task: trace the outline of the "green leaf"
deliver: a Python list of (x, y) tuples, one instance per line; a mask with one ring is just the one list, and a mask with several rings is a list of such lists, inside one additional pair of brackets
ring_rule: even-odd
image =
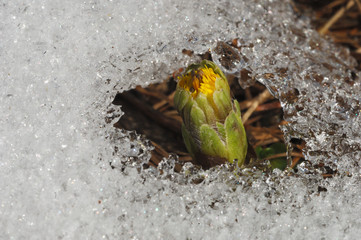
[(192, 101), (187, 101), (185, 105), (182, 111), (183, 112), (180, 112), (181, 115), (184, 123), (187, 128), (190, 128), (191, 126), (191, 111), (194, 104), (194, 102)]
[(270, 156), (275, 154), (275, 153), (274, 149), (270, 148), (271, 147), (265, 148), (264, 149), (260, 146), (259, 145), (256, 149), (256, 153), (258, 158), (260, 159), (264, 159)]
[[(287, 148), (285, 144), (279, 142), (273, 144), (268, 147), (263, 149), (261, 146), (258, 146), (255, 150), (258, 158), (261, 159), (266, 159), (271, 156), (276, 154), (283, 153), (287, 152)], [(283, 170), (287, 167), (287, 158), (285, 157), (278, 157), (280, 158), (270, 159), (270, 163), (272, 168), (273, 169), (277, 168)]]
[(239, 103), (236, 99), (235, 101), (234, 99), (233, 104), (236, 110), (236, 115), (240, 117), (241, 119), (241, 112)]
[(231, 104), (231, 100), (227, 97), (227, 95), (223, 89), (219, 89), (221, 90), (216, 90), (213, 94), (213, 100), (218, 111), (219, 119), (220, 121), (224, 121), (228, 114), (231, 110), (232, 108)]
[(280, 142), (278, 142), (273, 144), (269, 147), (272, 148), (274, 150), (275, 154), (287, 152), (287, 148), (286, 145)]
[(261, 157), (259, 157), (262, 151), (263, 150), (261, 146), (258, 146), (254, 149), (258, 159), (259, 158)]
[(228, 159), (231, 163), (236, 159), (237, 159), (240, 166), (244, 164), (243, 163), (245, 159), (247, 151), (247, 141), (243, 125), (237, 118), (235, 111), (231, 111), (225, 122), (226, 137), (226, 141), (228, 153)]
[(190, 154), (193, 159), (195, 158), (195, 155), (198, 150), (197, 150), (198, 148), (193, 138), (186, 128), (184, 124), (182, 124), (182, 129), (181, 127), (183, 139), (187, 150)]
[(196, 105), (198, 104), (194, 104), (191, 110), (190, 117), (193, 124), (194, 129), (198, 130), (201, 126), (203, 124), (207, 123), (206, 121), (206, 117), (203, 111)]
[(216, 123), (216, 124), (218, 131), (218, 132), (221, 136), (222, 140), (225, 140), (226, 138), (226, 133), (225, 128), (223, 124), (219, 122)]
[(181, 112), (184, 107), (188, 101), (189, 101), (191, 97), (189, 92), (185, 90), (178, 88), (174, 96), (174, 103), (175, 107), (179, 113), (180, 112)]
[(272, 169), (273, 169), (277, 168), (281, 170), (285, 170), (287, 166), (287, 158), (284, 157), (282, 158), (271, 159), (270, 162)]
[(230, 90), (230, 88), (227, 80), (222, 78), (217, 78), (215, 82), (215, 89), (217, 90), (221, 90), (222, 88), (227, 95), (227, 98), (229, 102), (231, 101)]
[(198, 105), (203, 111), (206, 117), (208, 125), (209, 124), (214, 124), (216, 120), (216, 116), (214, 110), (209, 102), (207, 98), (203, 93), (199, 93), (195, 100)]
[(207, 155), (223, 157), (223, 158), (227, 158), (227, 150), (224, 144), (215, 130), (208, 125), (204, 124), (203, 124), (200, 129), (200, 136), (201, 152)]

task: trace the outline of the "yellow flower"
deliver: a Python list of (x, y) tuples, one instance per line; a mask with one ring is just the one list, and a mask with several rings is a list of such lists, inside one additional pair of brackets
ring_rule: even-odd
[(215, 89), (215, 82), (218, 76), (219, 79), (220, 77), (218, 74), (214, 73), (213, 69), (206, 66), (204, 66), (204, 68), (198, 70), (194, 70), (181, 77), (179, 77), (179, 86), (186, 90), (191, 92), (192, 97), (195, 98), (197, 97), (199, 92), (203, 93), (204, 94), (208, 97), (212, 95), (214, 93)]

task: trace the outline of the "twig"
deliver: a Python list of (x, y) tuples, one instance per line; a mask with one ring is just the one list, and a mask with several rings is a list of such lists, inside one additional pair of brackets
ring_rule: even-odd
[(249, 108), (252, 104), (252, 100), (244, 100), (246, 101), (239, 102), (240, 109), (243, 110)]
[(166, 100), (162, 100), (153, 105), (153, 107), (156, 111), (157, 110), (167, 104), (169, 102)]
[(162, 156), (166, 158), (169, 156), (169, 153), (165, 150), (159, 145), (153, 141), (151, 141), (152, 145), (155, 147), (155, 151), (161, 155)]
[(279, 101), (275, 101), (277, 102), (273, 102), (265, 104), (259, 105), (255, 110), (255, 112), (262, 111), (266, 111), (270, 110), (277, 109), (281, 108), (281, 105)]
[[(287, 157), (287, 153), (278, 153), (280, 154), (275, 154), (271, 156), (266, 157), (265, 159), (273, 159), (281, 157)], [(292, 151), (291, 156), (304, 158), (303, 154), (301, 153), (293, 152)]]
[(257, 98), (255, 98), (252, 104), (247, 111), (243, 116), (242, 119), (243, 123), (245, 123), (256, 109), (260, 104), (266, 101), (271, 98), (272, 98), (272, 96), (266, 88)]
[(177, 110), (170, 110), (163, 113), (167, 116), (179, 116), (179, 114)]
[(320, 174), (324, 177), (322, 178), (330, 178), (334, 176), (336, 174)]
[(162, 113), (153, 109), (154, 108), (150, 107), (146, 104), (145, 104), (132, 94), (128, 92), (125, 92), (121, 94), (121, 98), (122, 98), (137, 108), (141, 112), (145, 115), (161, 125), (162, 126), (176, 133), (180, 133), (181, 131), (181, 126), (178, 121), (174, 121), (174, 120), (166, 116)]
[(295, 157), (292, 162), (291, 167), (292, 168), (294, 168), (301, 159), (301, 157)]
[(259, 121), (262, 117), (263, 116), (258, 115), (260, 116), (256, 116), (251, 118), (246, 122), (248, 123), (244, 123), (245, 127), (248, 128), (245, 126), (248, 126), (255, 122)]
[(333, 1), (324, 7), (326, 9), (331, 9), (340, 5), (347, 1), (348, 0), (337, 0), (339, 1), (335, 0), (337, 1)]
[(176, 91), (174, 91), (166, 98), (168, 99), (168, 103), (170, 106), (174, 106), (174, 98)]
[(265, 146), (273, 143), (277, 143), (281, 141), (280, 140), (279, 138), (272, 137), (274, 138), (264, 139), (262, 140), (257, 142), (254, 144), (253, 145), (254, 149), (255, 148), (259, 146)]
[(149, 96), (156, 98), (160, 100), (166, 99), (168, 97), (159, 92), (152, 92), (146, 89), (141, 87), (142, 86), (138, 86), (134, 89), (144, 95)]
[(354, 0), (350, 0), (345, 7), (340, 8), (329, 20), (325, 25), (318, 30), (319, 34), (323, 35), (327, 33), (330, 27), (343, 16), (345, 12), (349, 9), (355, 4)]
[(157, 167), (160, 162), (161, 162), (163, 158), (167, 158), (169, 156), (168, 152), (164, 150), (161, 146), (156, 143), (152, 141), (151, 142), (151, 143), (155, 148), (156, 149), (152, 150), (151, 158), (149, 162), (152, 166)]
[(179, 161), (184, 162), (191, 162), (192, 161), (192, 157), (188, 155), (188, 156), (179, 157)]

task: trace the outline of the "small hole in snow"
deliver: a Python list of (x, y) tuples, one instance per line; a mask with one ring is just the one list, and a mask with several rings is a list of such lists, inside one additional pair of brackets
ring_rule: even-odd
[[(126, 112), (113, 127), (133, 131), (144, 136), (151, 141), (155, 148), (152, 152), (151, 158), (149, 162), (149, 166), (157, 166), (163, 158), (168, 158), (172, 152), (178, 155), (179, 164), (176, 164), (175, 169), (179, 171), (184, 162), (193, 162), (184, 145), (180, 131), (182, 120), (173, 106), (173, 102), (174, 92), (176, 88), (176, 76), (182, 72), (183, 68), (173, 74), (165, 82), (150, 85), (145, 88), (139, 87), (116, 95), (113, 104), (122, 106), (122, 111)], [(289, 124), (283, 120), (283, 112), (279, 101), (270, 94), (264, 85), (254, 81), (250, 87), (243, 89), (239, 82), (247, 78), (251, 79), (250, 74), (246, 69), (235, 74), (228, 74), (227, 76), (232, 92), (233, 97), (239, 102), (249, 143), (247, 163), (256, 165), (265, 160), (269, 160), (272, 166), (283, 169), (285, 168), (287, 163), (294, 167), (303, 161), (302, 149), (304, 146), (302, 140), (291, 143), (293, 147), (293, 152), (287, 154), (287, 148), (283, 138), (283, 133), (279, 126)], [(299, 93), (296, 88), (295, 91), (284, 97), (289, 97), (291, 102), (296, 101)], [(203, 54), (203, 58), (209, 58), (210, 54)], [(287, 155), (291, 155), (291, 159), (287, 159)]]

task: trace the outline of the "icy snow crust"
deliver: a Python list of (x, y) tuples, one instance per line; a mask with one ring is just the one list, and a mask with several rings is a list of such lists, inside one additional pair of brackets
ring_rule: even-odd
[[(7, 239), (271, 239), (356, 239), (361, 235), (360, 141), (360, 73), (353, 72), (354, 60), (349, 57), (347, 52), (320, 38), (315, 31), (309, 28), (309, 21), (293, 12), (289, 1), (177, 1), (18, 1), (14, 0), (1, 4), (0, 47), (1, 89), (0, 148), (0, 239)], [(261, 81), (281, 100), (286, 119), (292, 123), (284, 129), (287, 138), (301, 138), (307, 142), (305, 157), (313, 163), (323, 162), (339, 170), (340, 175), (330, 179), (322, 179), (305, 165), (299, 176), (288, 176), (276, 171), (272, 176), (251, 176), (238, 179), (223, 166), (206, 172), (193, 171), (190, 165), (185, 173), (175, 174), (171, 171), (172, 159), (162, 164), (164, 174), (160, 175), (156, 169), (143, 170), (138, 168), (151, 157), (149, 144), (134, 133), (117, 131), (111, 124), (124, 113), (110, 104), (116, 93), (137, 86), (162, 81), (175, 70), (197, 59), (181, 54), (182, 49), (191, 49), (197, 54), (214, 48), (217, 41), (229, 41), (235, 38), (240, 38), (240, 59), (228, 73), (246, 69), (255, 80)], [(189, 183), (200, 174), (206, 176), (205, 182), (197, 185)], [(218, 56), (213, 52), (216, 62)]]

